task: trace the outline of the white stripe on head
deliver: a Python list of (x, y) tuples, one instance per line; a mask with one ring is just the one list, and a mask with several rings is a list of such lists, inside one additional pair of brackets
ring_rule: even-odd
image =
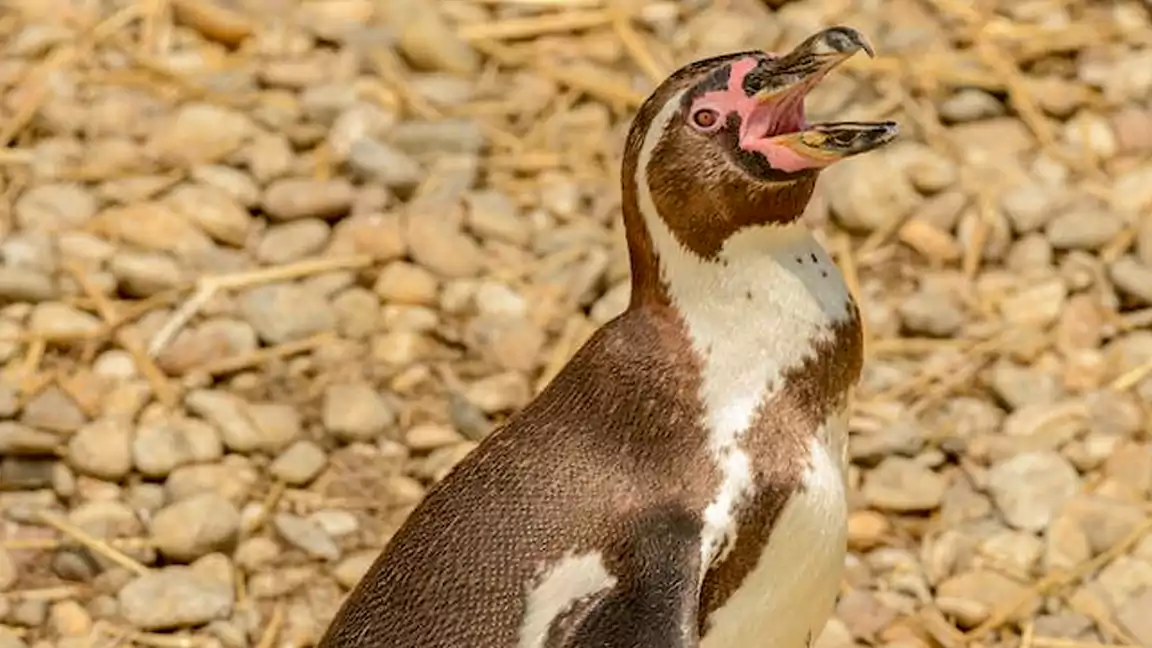
[(683, 316), (693, 346), (704, 364), (700, 395), (713, 456), (723, 476), (721, 487), (705, 513), (702, 548), (705, 566), (715, 559), (722, 544), (734, 540), (736, 515), (752, 487), (752, 460), (739, 444), (758, 407), (779, 390), (782, 374), (801, 365), (814, 354), (814, 342), (829, 335), (831, 326), (854, 317), (850, 295), (836, 266), (802, 223), (748, 227), (727, 238), (715, 260), (706, 260), (680, 244), (656, 209), (648, 181), (648, 167), (658, 143), (679, 115), (683, 91), (669, 98), (652, 121), (639, 150), (635, 179), (640, 212), (651, 238), (659, 269), (672, 303)]

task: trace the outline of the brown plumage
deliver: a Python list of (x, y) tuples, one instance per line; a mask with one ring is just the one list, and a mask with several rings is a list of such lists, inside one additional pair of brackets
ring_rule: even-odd
[[(821, 166), (890, 141), (895, 129), (889, 124), (808, 127), (796, 97), (836, 63), (865, 45), (857, 32), (840, 28), (819, 33), (784, 57), (750, 51), (699, 61), (677, 71), (654, 91), (635, 116), (622, 163), (623, 210), (632, 265), (632, 300), (627, 310), (595, 333), (540, 395), (485, 440), (425, 497), (345, 602), (320, 645), (325, 647), (478, 648), (704, 647), (721, 609), (751, 582), (785, 507), (805, 488), (813, 443), (820, 443), (826, 421), (842, 410), (863, 362), (857, 309), (838, 281), (829, 258), (788, 229), (768, 261), (750, 259), (768, 270), (779, 286), (748, 285), (728, 298), (726, 292), (753, 274), (742, 269), (745, 242), (734, 242), (746, 231), (771, 241), (803, 212)], [(748, 345), (723, 335), (708, 343), (710, 331), (732, 319), (708, 315), (719, 308), (741, 314), (747, 299), (749, 316), (784, 317), (782, 326), (750, 320)], [(733, 385), (759, 395), (748, 405), (723, 403), (725, 380), (765, 375)], [(731, 439), (709, 422), (729, 419), (747, 413), (749, 424)], [(780, 370), (764, 374), (755, 363), (734, 365), (734, 361), (759, 356)], [(812, 635), (812, 627), (787, 627), (788, 642)], [(723, 618), (747, 618), (742, 597)], [(784, 302), (797, 304), (797, 320), (779, 310)], [(720, 283), (694, 283), (693, 268)], [(790, 331), (805, 331), (804, 340), (781, 339)], [(770, 615), (780, 599), (764, 598)], [(839, 533), (835, 512), (827, 521)]]

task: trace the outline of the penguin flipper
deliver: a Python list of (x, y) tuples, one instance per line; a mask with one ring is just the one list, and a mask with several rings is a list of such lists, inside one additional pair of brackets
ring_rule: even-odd
[(616, 585), (576, 607), (553, 631), (545, 645), (551, 648), (697, 648), (698, 642), (697, 619), (701, 562), (699, 521), (683, 509), (666, 509), (643, 514), (628, 525), (628, 536), (617, 548), (613, 561), (617, 575)]

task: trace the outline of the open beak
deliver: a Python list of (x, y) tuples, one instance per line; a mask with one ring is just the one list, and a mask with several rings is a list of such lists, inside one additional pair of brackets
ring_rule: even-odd
[(755, 106), (742, 142), (745, 148), (762, 152), (774, 168), (784, 171), (797, 171), (809, 168), (822, 168), (842, 159), (878, 148), (893, 140), (899, 132), (895, 122), (835, 122), (810, 124), (804, 119), (804, 96), (832, 70), (859, 51), (874, 57), (874, 51), (860, 32), (849, 27), (839, 26), (823, 30), (809, 37), (790, 52), (752, 72), (748, 81)]
[(751, 96), (759, 102), (771, 102), (788, 95), (805, 94), (837, 66), (858, 52), (863, 51), (870, 57), (874, 57), (874, 51), (860, 32), (848, 27), (839, 26), (826, 29), (811, 36), (787, 54), (777, 59), (765, 71), (764, 87)]

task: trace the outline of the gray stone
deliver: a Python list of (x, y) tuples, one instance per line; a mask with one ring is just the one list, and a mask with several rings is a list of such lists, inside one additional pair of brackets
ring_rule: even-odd
[(322, 419), (327, 431), (337, 438), (347, 442), (372, 440), (394, 425), (396, 418), (395, 412), (376, 390), (364, 383), (333, 384), (324, 393)]
[(310, 520), (301, 518), (288, 514), (280, 513), (273, 516), (273, 525), (278, 533), (286, 542), (295, 547), (302, 550), (310, 556), (327, 560), (337, 560), (340, 555), (340, 549), (333, 539), (321, 526)]
[[(210, 555), (193, 567), (171, 566), (156, 570), (133, 581), (120, 590), (118, 597), (121, 611), (127, 621), (137, 628), (149, 631), (157, 631), (193, 627), (230, 616), (235, 602), (235, 590), (227, 559), (218, 555)], [(221, 566), (202, 564), (210, 559), (214, 562), (223, 562)]]
[(212, 552), (230, 548), (236, 542), (240, 525), (240, 516), (235, 506), (221, 495), (214, 493), (203, 493), (194, 495), (168, 506), (156, 513), (152, 522), (152, 534), (155, 546), (169, 559), (188, 563)]
[(1029, 531), (1039, 531), (1045, 528), (1059, 509), (1080, 490), (1080, 481), (1076, 470), (1063, 456), (1051, 451), (1041, 451), (1021, 454), (993, 466), (988, 474), (988, 487), (995, 503), (1008, 523), (1017, 529)]
[(883, 461), (873, 470), (867, 474), (862, 490), (864, 497), (871, 505), (885, 510), (906, 512), (932, 510), (940, 506), (947, 486), (944, 478), (927, 468), (912, 460), (899, 457), (889, 457)]

